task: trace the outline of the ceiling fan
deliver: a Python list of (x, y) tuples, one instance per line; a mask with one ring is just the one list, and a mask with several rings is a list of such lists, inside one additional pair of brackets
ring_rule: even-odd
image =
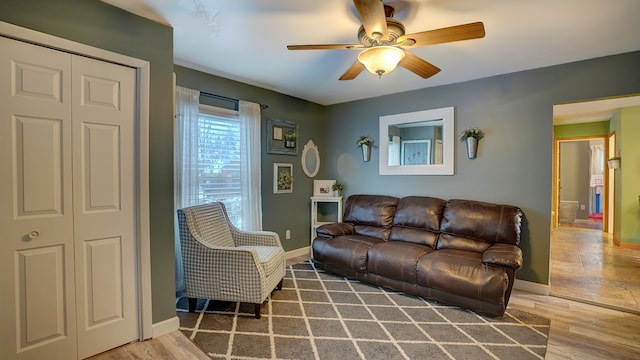
[(308, 45), (287, 45), (288, 50), (360, 50), (357, 60), (338, 80), (354, 80), (365, 68), (370, 72), (380, 77), (394, 70), (399, 65), (424, 78), (428, 78), (440, 72), (439, 68), (406, 50), (416, 47), (485, 37), (485, 32), (483, 22), (477, 22), (432, 30), (410, 34), (405, 34), (405, 27), (401, 22), (393, 19), (395, 10), (391, 6), (383, 4), (381, 0), (353, 0), (362, 23), (357, 35), (361, 44), (330, 44)]

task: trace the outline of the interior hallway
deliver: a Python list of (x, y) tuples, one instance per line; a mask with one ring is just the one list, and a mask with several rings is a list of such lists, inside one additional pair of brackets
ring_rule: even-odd
[(598, 229), (598, 225), (588, 221), (576, 221), (576, 224), (563, 224), (552, 231), (551, 247), (550, 272), (551, 295), (601, 304), (612, 307), (640, 313), (640, 249), (633, 249), (614, 246), (612, 236)]

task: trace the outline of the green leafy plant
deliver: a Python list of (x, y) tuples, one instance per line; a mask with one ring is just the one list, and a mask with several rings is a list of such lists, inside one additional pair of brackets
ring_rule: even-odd
[(344, 189), (344, 185), (340, 183), (337, 182), (332, 185), (332, 190), (335, 191), (343, 191)]
[(482, 139), (485, 135), (484, 132), (480, 129), (476, 127), (472, 128), (470, 128), (462, 131), (462, 132), (459, 137), (459, 141), (464, 141), (468, 138), (476, 138), (474, 139), (478, 140)]
[(617, 156), (613, 157), (612, 157), (608, 159), (608, 161), (617, 160), (621, 160), (621, 157)]
[(296, 140), (298, 136), (295, 132), (289, 131), (285, 133), (284, 136), (287, 141), (296, 141)]
[(371, 137), (367, 136), (360, 136), (360, 137), (356, 143), (358, 147), (360, 147), (364, 145), (371, 146), (373, 145), (374, 141)]

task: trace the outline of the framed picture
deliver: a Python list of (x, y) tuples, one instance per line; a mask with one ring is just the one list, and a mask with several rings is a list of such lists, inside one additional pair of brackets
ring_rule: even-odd
[(402, 161), (402, 165), (429, 165), (431, 162), (431, 142), (430, 138), (425, 140), (406, 140), (402, 142), (402, 152), (401, 157)]
[(271, 118), (267, 118), (267, 153), (273, 154), (296, 155), (298, 154), (298, 127), (296, 123)]
[(272, 140), (277, 140), (281, 141), (284, 140), (283, 133), (283, 128), (279, 126), (273, 126), (272, 129)]
[(332, 187), (336, 182), (336, 180), (314, 180), (314, 191), (313, 195), (316, 196), (333, 196), (333, 192)]
[(293, 164), (289, 163), (274, 163), (273, 194), (292, 193), (293, 191)]

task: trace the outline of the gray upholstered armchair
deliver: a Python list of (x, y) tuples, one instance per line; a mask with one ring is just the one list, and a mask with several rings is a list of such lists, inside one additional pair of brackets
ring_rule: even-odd
[(255, 317), (259, 319), (261, 315), (261, 305), (275, 288), (281, 289), (285, 270), (285, 254), (277, 234), (273, 232), (263, 231), (250, 232), (238, 230), (229, 220), (224, 204), (220, 202), (216, 202), (177, 210), (178, 216), (182, 255), (185, 279), (186, 295), (189, 300), (189, 311), (193, 313), (198, 298), (226, 301), (242, 302), (255, 304)]

